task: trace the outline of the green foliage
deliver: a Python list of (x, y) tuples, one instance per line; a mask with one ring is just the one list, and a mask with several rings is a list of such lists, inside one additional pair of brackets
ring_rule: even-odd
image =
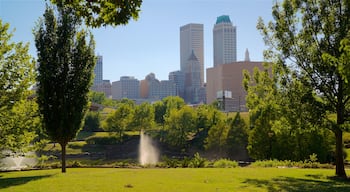
[(38, 99), (39, 109), (43, 117), (43, 125), (47, 133), (51, 140), (60, 144), (62, 148), (62, 172), (65, 172), (65, 148), (68, 142), (74, 138), (83, 124), (83, 120), (88, 109), (87, 105), (89, 100), (88, 94), (92, 81), (92, 74), (96, 61), (94, 54), (94, 43), (92, 35), (83, 30), (79, 31), (79, 22), (70, 8), (66, 8), (58, 9), (58, 18), (56, 18), (53, 8), (47, 7), (42, 18), (34, 31), (35, 39), (35, 44), (38, 51), (38, 75), (37, 79), (38, 83)]
[(193, 133), (196, 127), (196, 119), (197, 121), (196, 114), (194, 110), (194, 109), (188, 106), (183, 106), (183, 107), (179, 109), (175, 109), (175, 108), (170, 111), (165, 119), (166, 138), (166, 142), (170, 145), (179, 149), (183, 150), (187, 149), (188, 140), (189, 140)]
[(84, 19), (87, 26), (97, 27), (111, 25), (111, 26), (124, 25), (128, 23), (131, 18), (137, 19), (140, 11), (141, 3), (142, 5), (142, 0), (121, 0), (117, 1), (101, 0), (97, 1), (83, 0), (84, 1), (76, 0), (51, 0), (51, 2), (55, 4), (59, 7), (68, 7), (73, 9), (73, 13), (79, 18)]
[(7, 23), (3, 23), (1, 19), (0, 20), (0, 82), (0, 111), (10, 110), (16, 102), (26, 98), (29, 93), (28, 88), (33, 85), (34, 77), (34, 62), (28, 52), (29, 48), (29, 44), (23, 44), (22, 42), (16, 43), (11, 40), (14, 32), (9, 32), (10, 25)]
[(199, 153), (196, 153), (192, 159), (191, 160), (189, 164), (189, 167), (196, 168), (204, 168), (206, 165), (207, 160), (199, 155)]
[(86, 131), (97, 131), (100, 127), (100, 113), (98, 112), (91, 111), (87, 112), (87, 114), (85, 118), (84, 129)]
[(216, 122), (214, 123), (213, 123), (208, 132), (208, 136), (205, 141), (205, 148), (208, 149), (216, 149), (220, 151), (218, 152), (221, 152), (226, 149), (227, 143), (227, 136), (229, 131), (229, 127), (226, 121), (226, 118), (224, 113), (220, 112), (213, 115), (216, 116), (212, 119)]
[(106, 98), (105, 93), (101, 92), (90, 91), (89, 94), (91, 101), (91, 102), (99, 104), (103, 104), (105, 102)]
[(92, 145), (112, 145), (117, 144), (121, 142), (121, 139), (118, 137), (114, 136), (102, 137), (96, 136), (92, 136), (87, 139), (86, 138), (86, 143)]
[(132, 125), (140, 131), (142, 130), (146, 130), (152, 128), (154, 125), (154, 116), (155, 118), (154, 108), (148, 103), (143, 103), (140, 105), (136, 106), (134, 114), (133, 119)]
[[(310, 114), (321, 114), (320, 118), (321, 122), (315, 122), (318, 124), (325, 123), (324, 127), (331, 128), (335, 136), (336, 176), (346, 177), (344, 166), (343, 153), (343, 144), (342, 137), (343, 131), (347, 129), (350, 118), (350, 83), (348, 80), (350, 70), (349, 55), (350, 5), (349, 1), (328, 1), (324, 0), (318, 1), (307, 0), (291, 1), (286, 0), (281, 2), (277, 2), (273, 8), (272, 14), (274, 20), (265, 25), (261, 18), (257, 26), (264, 36), (264, 41), (270, 48), (265, 53), (266, 59), (276, 64), (277, 66), (286, 70), (285, 80), (280, 84), (282, 89), (289, 83), (291, 78), (295, 79), (310, 90), (304, 99), (302, 103), (307, 103), (312, 106)], [(336, 120), (329, 118), (328, 114), (336, 114)], [(311, 121), (312, 125), (316, 123)]]
[(117, 108), (113, 113), (109, 114), (102, 124), (102, 128), (107, 131), (117, 132), (119, 139), (122, 141), (124, 133), (125, 133), (130, 126), (133, 121), (134, 114), (134, 110), (129, 102), (125, 102), (127, 103), (120, 103)]
[(230, 119), (228, 120), (230, 127), (227, 138), (227, 144), (228, 150), (230, 154), (234, 154), (237, 153), (238, 150), (247, 148), (248, 142), (248, 129), (246, 124), (242, 118), (241, 117), (240, 113), (237, 113), (234, 118), (235, 119)]
[(16, 153), (24, 153), (33, 148), (35, 146), (31, 146), (34, 142), (38, 136), (41, 128), (40, 117), (38, 113), (38, 107), (35, 101), (29, 100), (20, 100), (22, 101), (17, 101), (10, 111), (2, 112), (2, 114), (6, 113), (6, 118), (2, 119), (1, 124), (1, 129), (0, 127), (1, 132), (0, 141), (1, 141), (0, 150), (6, 149)]
[(5, 22), (4, 24), (0, 18), (0, 99), (0, 151), (5, 149), (10, 150), (15, 153), (22, 153), (26, 152), (40, 131), (40, 119), (36, 103), (32, 100), (27, 100), (27, 97), (32, 93), (28, 90), (33, 83), (35, 75), (34, 72), (34, 62), (28, 52), (29, 44), (23, 44), (22, 42), (16, 43), (11, 40), (13, 33), (8, 31), (11, 26)]
[(215, 161), (213, 165), (214, 168), (234, 168), (238, 167), (238, 162), (229, 160), (230, 159), (220, 159), (216, 161)]
[(212, 127), (217, 124), (219, 120), (221, 112), (218, 109), (211, 105), (201, 105), (196, 109), (197, 115), (197, 125), (195, 139), (195, 145), (200, 148), (204, 149), (205, 143), (206, 138), (208, 137), (208, 133), (211, 127)]

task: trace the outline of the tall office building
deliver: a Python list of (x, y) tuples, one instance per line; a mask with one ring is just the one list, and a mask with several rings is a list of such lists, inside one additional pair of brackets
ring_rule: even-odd
[(217, 20), (213, 30), (213, 47), (214, 55), (213, 53), (214, 63), (214, 67), (221, 64), (226, 64), (234, 62), (238, 61), (237, 60), (237, 55), (236, 34), (236, 27), (232, 25), (232, 23), (228, 15), (223, 15), (218, 17), (217, 16)]
[(103, 83), (103, 57), (100, 55), (98, 55), (97, 58), (97, 62), (94, 69), (94, 80), (93, 85), (95, 86), (99, 85)]
[(200, 63), (193, 50), (192, 53), (188, 59), (187, 62), (186, 67), (187, 67), (184, 72), (185, 76), (185, 102), (193, 104), (197, 104), (200, 102), (199, 99), (199, 95), (201, 86), (200, 75)]
[(185, 90), (184, 86), (185, 80), (184, 73), (181, 71), (172, 71), (174, 72), (170, 72), (168, 76), (169, 80), (173, 81), (174, 83), (175, 81), (176, 89), (176, 95), (181, 97), (182, 98), (186, 97), (184, 95)]
[(204, 83), (204, 51), (203, 24), (195, 24), (191, 23), (180, 27), (180, 69), (183, 73), (187, 67), (188, 61), (191, 55), (191, 54), (193, 50), (195, 54), (199, 61), (200, 65), (200, 82), (202, 86)]

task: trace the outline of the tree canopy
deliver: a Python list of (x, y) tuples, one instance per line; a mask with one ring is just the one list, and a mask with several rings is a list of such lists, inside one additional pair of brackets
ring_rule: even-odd
[(120, 25), (124, 25), (128, 23), (131, 18), (136, 19), (138, 18), (142, 1), (143, 0), (51, 0), (51, 2), (55, 4), (59, 7), (70, 7), (75, 15), (76, 16), (81, 19), (84, 19), (86, 26), (98, 27), (105, 26), (109, 25), (114, 27)]

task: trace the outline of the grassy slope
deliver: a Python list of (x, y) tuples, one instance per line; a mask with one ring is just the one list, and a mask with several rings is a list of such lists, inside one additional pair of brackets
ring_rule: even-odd
[(217, 169), (212, 168), (204, 169), (126, 169), (104, 168), (97, 169), (93, 168), (77, 169), (68, 169), (67, 174), (61, 174), (59, 169), (51, 170), (47, 170), (16, 172), (0, 173), (0, 191), (23, 192), (31, 191), (42, 192), (59, 191), (63, 192), (80, 191), (102, 191), (106, 192), (119, 191), (141, 192), (148, 191), (167, 191), (165, 192), (179, 191), (183, 192), (190, 191), (199, 191), (203, 192), (208, 191), (216, 192), (235, 191), (335, 191), (350, 191), (350, 183), (331, 179), (330, 176), (334, 175), (334, 170), (318, 169), (289, 169), (267, 168), (251, 168)]

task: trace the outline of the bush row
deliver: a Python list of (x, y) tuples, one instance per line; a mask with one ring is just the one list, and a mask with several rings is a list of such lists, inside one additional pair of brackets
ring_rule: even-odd
[(285, 161), (279, 160), (266, 160), (262, 161), (258, 161), (254, 162), (249, 166), (254, 167), (281, 167), (294, 168), (292, 167), (299, 168), (334, 168), (334, 166), (330, 164), (322, 164), (318, 162), (306, 160), (304, 161), (300, 161), (296, 162), (288, 160), (283, 160)]

